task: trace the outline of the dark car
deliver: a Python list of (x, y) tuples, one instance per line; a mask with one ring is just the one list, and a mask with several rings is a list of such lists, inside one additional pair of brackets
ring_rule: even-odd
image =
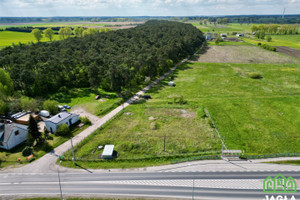
[(67, 105), (62, 106), (66, 109), (71, 109), (71, 107)]
[(153, 98), (149, 95), (148, 95), (141, 96), (145, 99), (151, 99)]

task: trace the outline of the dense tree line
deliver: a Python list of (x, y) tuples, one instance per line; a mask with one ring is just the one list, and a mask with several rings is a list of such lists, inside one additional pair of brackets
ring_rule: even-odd
[(28, 45), (22, 44), (15, 46), (6, 48), (0, 51), (0, 67), (9, 72), (14, 84), (15, 90), (21, 91), (28, 96), (42, 96), (46, 94), (56, 92), (59, 88), (86, 87), (101, 87), (105, 89), (119, 92), (124, 88), (138, 85), (144, 81), (146, 76), (153, 78), (169, 70), (173, 63), (175, 63), (186, 56), (193, 53), (203, 43), (204, 39), (202, 32), (190, 24), (175, 22), (153, 20), (135, 28), (115, 31), (88, 34), (83, 37), (68, 38), (64, 40), (47, 43), (37, 43)]
[[(47, 29), (47, 27), (36, 27), (27, 26), (23, 27), (8, 27), (4, 29), (7, 31), (23, 32), (31, 33), (33, 29), (38, 29), (42, 31)], [(52, 27), (50, 28), (54, 31), (58, 31), (62, 28), (60, 27)], [(57, 32), (56, 34), (58, 34)]]

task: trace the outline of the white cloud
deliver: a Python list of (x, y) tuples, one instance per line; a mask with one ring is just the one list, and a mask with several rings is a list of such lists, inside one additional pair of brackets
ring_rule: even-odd
[(51, 16), (55, 15), (68, 16), (66, 15), (75, 16), (83, 15), (87, 16), (96, 15), (101, 16), (108, 15), (106, 16), (139, 15), (172, 15), (177, 16), (190, 15), (217, 15), (256, 14), (281, 14), (284, 7), (286, 7), (286, 13), (291, 14), (300, 14), (300, 0), (254, 0), (250, 1), (242, 0), (0, 0), (0, 15), (19, 16)]

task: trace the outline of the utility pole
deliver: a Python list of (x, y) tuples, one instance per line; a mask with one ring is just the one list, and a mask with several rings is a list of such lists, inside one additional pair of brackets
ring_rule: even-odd
[(75, 157), (73, 144), (72, 140), (72, 136), (71, 139), (69, 140), (71, 140), (72, 154), (72, 159), (74, 166), (75, 164)]
[(61, 186), (60, 175), (59, 168), (62, 161), (60, 159), (60, 162), (57, 168), (58, 176), (59, 185), (60, 189), (60, 200), (63, 200), (62, 190)]

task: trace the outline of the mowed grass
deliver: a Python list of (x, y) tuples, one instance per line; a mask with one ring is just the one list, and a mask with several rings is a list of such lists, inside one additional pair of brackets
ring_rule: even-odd
[(300, 160), (284, 160), (286, 161), (281, 161), (267, 162), (266, 163), (282, 164), (291, 165), (300, 165)]
[(271, 46), (284, 46), (293, 48), (298, 49), (300, 49), (300, 35), (271, 35), (272, 39), (272, 41), (270, 42), (268, 42), (265, 40), (258, 39), (254, 37), (245, 37), (241, 39), (244, 40), (244, 41), (252, 44), (257, 45), (258, 43), (267, 44)]
[[(218, 64), (214, 63), (193, 63), (181, 68), (175, 80), (176, 87), (172, 88), (166, 86), (166, 82), (149, 93), (153, 96), (153, 102), (158, 101), (167, 101), (171, 95), (181, 95), (185, 97), (190, 104), (195, 104), (208, 108), (222, 136), (225, 136), (225, 142), (228, 148), (245, 150), (245, 153), (269, 153), (300, 152), (300, 136), (299, 132), (300, 124), (300, 120), (298, 117), (300, 113), (300, 67), (296, 64), (234, 64), (222, 63)], [(252, 79), (248, 76), (252, 72), (261, 73), (264, 79)]]
[[(20, 41), (20, 43), (24, 43), (26, 44), (32, 42), (36, 42), (36, 40), (33, 35), (34, 34), (28, 33), (19, 32), (5, 31), (0, 31), (0, 48), (3, 48), (7, 46), (11, 46), (14, 42), (15, 45), (18, 45)], [(54, 35), (53, 41), (54, 40), (58, 40), (60, 39), (58, 35)], [(49, 41), (48, 38), (43, 37), (41, 41), (44, 42)]]
[[(221, 148), (219, 140), (213, 129), (208, 124), (207, 120), (197, 118), (196, 110), (192, 105), (184, 105), (176, 106), (163, 102), (159, 103), (150, 101), (149, 103), (132, 105), (126, 108), (125, 111), (103, 129), (99, 129), (90, 139), (86, 140), (81, 144), (75, 148), (76, 157), (83, 157), (96, 158), (102, 153), (96, 148), (109, 144), (115, 144), (115, 150), (119, 152), (120, 159), (152, 157), (154, 156), (169, 155), (188, 153), (195, 153), (205, 151), (213, 150)], [(65, 156), (70, 156), (72, 152), (68, 152)], [(164, 135), (166, 138), (164, 147)]]
[[(78, 106), (83, 108), (88, 112), (95, 115), (101, 116), (105, 114), (119, 105), (122, 101), (122, 99), (118, 97), (117, 93), (103, 91), (105, 90), (98, 89), (98, 91), (94, 91), (89, 88), (73, 88), (75, 89), (67, 90), (67, 92), (59, 92), (55, 94), (50, 96), (49, 98), (58, 101), (61, 105), (65, 105), (66, 104), (72, 107), (76, 107)], [(101, 98), (99, 100), (95, 100), (95, 98), (99, 93)]]
[[(115, 145), (115, 150), (119, 152), (121, 158), (140, 158), (152, 156), (181, 153), (193, 153), (213, 149), (220, 149), (220, 141), (214, 130), (210, 127), (208, 118), (199, 118), (196, 111), (203, 107), (207, 108), (215, 122), (228, 148), (244, 150), (246, 154), (261, 154), (295, 152), (300, 152), (300, 136), (299, 132), (300, 124), (300, 103), (300, 66), (296, 64), (273, 64), (259, 63), (255, 64), (203, 63), (189, 63), (180, 66), (173, 74), (165, 79), (158, 85), (152, 88), (148, 93), (153, 98), (145, 103), (131, 105), (115, 119), (99, 130), (75, 148), (76, 157), (87, 158), (97, 160), (102, 151), (96, 148), (110, 143)], [(169, 164), (168, 159), (156, 162), (146, 160), (130, 162), (86, 162), (82, 160), (77, 163), (83, 167), (96, 168), (116, 168), (141, 167), (162, 164)], [(181, 105), (174, 103), (174, 97), (184, 97), (185, 104)], [(253, 79), (249, 76), (254, 72), (262, 75), (263, 79)], [(168, 82), (174, 78), (177, 87), (168, 87)], [(71, 161), (65, 161), (63, 165), (69, 167), (73, 166)], [(164, 135), (166, 139), (166, 152), (164, 152)], [(72, 152), (68, 151), (65, 156), (70, 157)]]
[(210, 32), (225, 33), (237, 32), (241, 33), (250, 32), (250, 29), (252, 24), (243, 24), (241, 25), (237, 23), (230, 23), (226, 25), (222, 25), (218, 24), (216, 26), (213, 24), (201, 25), (198, 23), (191, 23), (202, 31), (205, 32)]

